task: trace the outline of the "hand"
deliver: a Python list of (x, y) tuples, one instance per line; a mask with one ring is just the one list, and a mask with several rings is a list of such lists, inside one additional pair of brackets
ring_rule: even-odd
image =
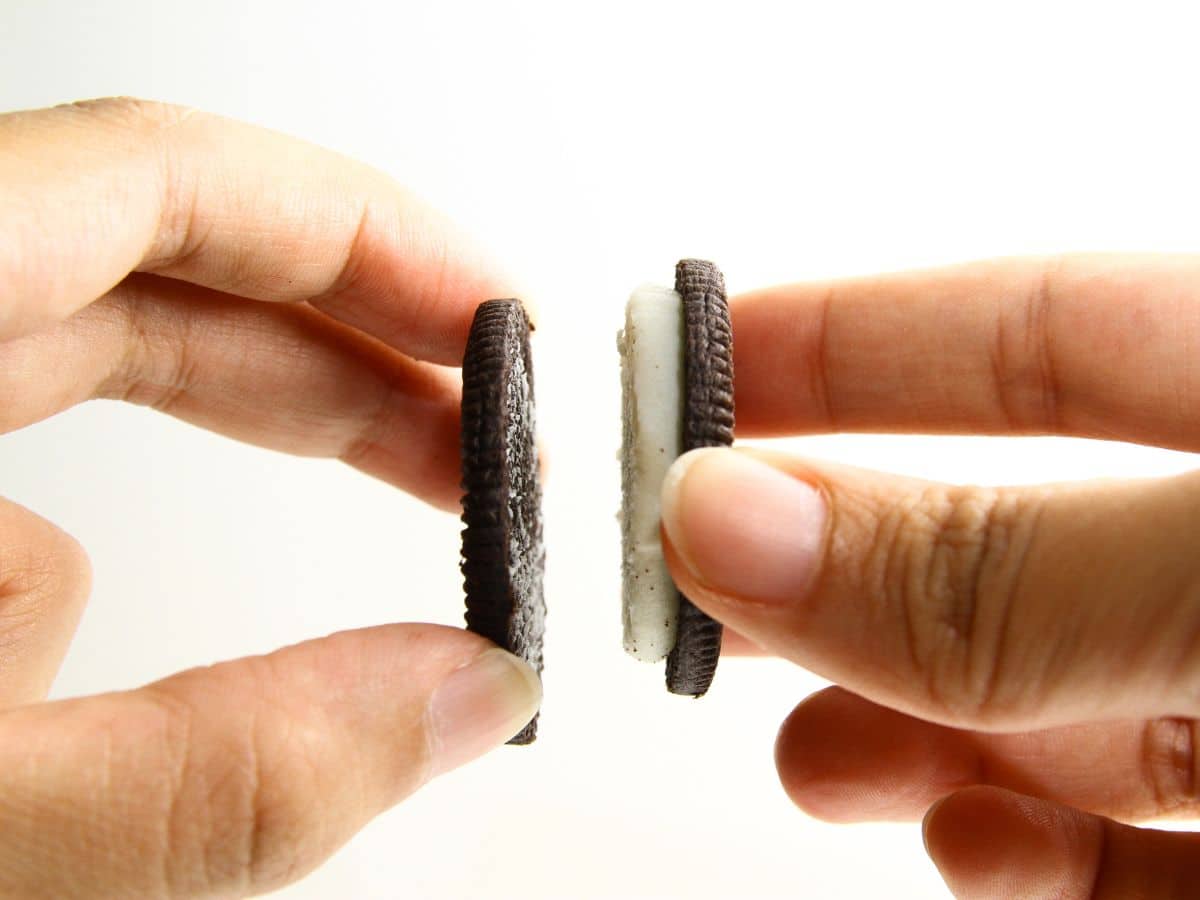
[[(335, 457), (448, 509), (457, 505), (459, 377), (441, 366), (458, 365), (476, 303), (510, 291), (438, 217), (381, 175), (321, 149), (209, 115), (132, 100), (114, 100), (0, 116), (0, 431), (14, 430), (91, 397), (124, 398), (263, 446), (305, 455)], [(339, 634), (269, 654), (182, 673), (139, 690), (42, 704), (88, 594), (88, 560), (73, 539), (24, 508), (0, 500), (0, 895), (28, 897), (246, 895), (280, 886), (314, 867), (362, 825), (433, 777), (503, 742), (527, 723), (539, 701), (540, 687), (530, 668), (472, 633), (436, 626), (390, 625)]]
[[(1117, 821), (1200, 814), (1200, 472), (1162, 480), (996, 489), (951, 486), (803, 461), (773, 452), (704, 449), (680, 458), (664, 483), (663, 517), (669, 563), (683, 592), (751, 645), (796, 662), (840, 684), (802, 702), (782, 726), (775, 753), (781, 780), (794, 802), (815, 815), (837, 821), (924, 818), (925, 844), (958, 898), (1178, 898), (1195, 896), (1200, 879), (1200, 838), (1188, 834), (1134, 829)], [(1079, 257), (1048, 261), (1000, 262), (827, 285), (782, 287), (738, 298), (733, 305), (739, 436), (858, 430), (1081, 435), (1200, 450), (1200, 259)]]

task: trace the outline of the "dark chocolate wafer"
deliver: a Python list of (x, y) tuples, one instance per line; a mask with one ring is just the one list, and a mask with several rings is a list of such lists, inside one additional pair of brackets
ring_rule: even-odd
[[(732, 333), (723, 275), (713, 263), (685, 258), (677, 264), (675, 288), (682, 298), (684, 315), (684, 391), (683, 452), (705, 447), (728, 447), (733, 443), (734, 420)], [(677, 639), (666, 663), (666, 681), (669, 692), (699, 697), (707, 691), (713, 679), (720, 654), (722, 626), (681, 595)]]
[[(462, 571), (466, 590), (466, 626), (527, 661), (539, 674), (543, 666), (544, 599), (543, 594), (544, 554), (538, 453), (535, 438), (535, 410), (528, 319), (520, 302), (512, 299), (486, 301), (476, 311), (464, 359), (461, 439), (463, 500)], [(529, 744), (536, 738), (537, 717), (508, 743)]]

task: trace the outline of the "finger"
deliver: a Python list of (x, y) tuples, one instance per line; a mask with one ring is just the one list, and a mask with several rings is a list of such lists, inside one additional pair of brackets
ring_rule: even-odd
[(1200, 332), (1200, 257), (1079, 256), (1050, 259), (992, 261), (939, 270), (768, 289), (736, 298), (730, 308), (734, 324), (739, 433), (744, 435), (834, 431), (900, 431), (1010, 433), (1058, 433), (1121, 439), (1193, 450), (1200, 447)]
[(82, 883), (109, 896), (241, 896), (277, 888), (310, 870), (376, 814), (395, 804), (433, 776), (464, 763), (517, 733), (534, 713), (541, 695), (537, 678), (525, 664), (468, 632), (434, 626), (396, 625), (343, 633), (270, 654), (183, 673), (137, 691), (16, 709), (0, 716), (0, 892), (7, 896), (76, 896)]
[(1188, 536), (1198, 529), (1200, 474), (1155, 481), (998, 490), (947, 486), (828, 465), (812, 465), (775, 453), (707, 449), (683, 456), (668, 473), (661, 500), (668, 560), (680, 589), (704, 610), (776, 655), (793, 660), (867, 698), (924, 718), (984, 730), (1026, 730), (1082, 721), (1200, 713), (1200, 576)]
[(72, 537), (23, 507), (0, 498), (0, 709), (43, 699), (50, 688), (83, 611), (90, 588), (90, 565), (85, 552)]
[(294, 454), (339, 458), (446, 509), (458, 509), (460, 378), (446, 369), (414, 361), (311, 308), (248, 301), (156, 276), (133, 276), (101, 300), (49, 329), (0, 345), (0, 431), (14, 430), (92, 397), (120, 398), (144, 404), (241, 440)]
[(1051, 803), (992, 788), (972, 788), (949, 797), (930, 809), (924, 825), (925, 846), (957, 900), (1145, 900), (1183, 900), (1194, 897), (1200, 873), (1200, 839), (1197, 835), (1138, 829)]
[(306, 300), (415, 358), (458, 365), (474, 309), (484, 298), (512, 295), (510, 287), (444, 219), (381, 174), (328, 151), (265, 130), (191, 110), (129, 99), (115, 99), (0, 116), (0, 191), (5, 196), (0, 221), (0, 339), (11, 338), (63, 318), (106, 292), (135, 269), (177, 278), (239, 296), (270, 301)]
[(1089, 724), (1014, 734), (986, 734), (956, 729), (904, 715), (835, 687), (817, 693), (802, 702), (783, 723), (775, 747), (776, 764), (784, 787), (792, 801), (811, 814), (830, 821), (917, 820), (939, 798), (973, 785), (989, 785), (1036, 796), (1128, 822), (1163, 817), (1195, 817), (1200, 810), (1196, 788), (1200, 767), (1197, 747), (1200, 728), (1195, 720), (1165, 719)]

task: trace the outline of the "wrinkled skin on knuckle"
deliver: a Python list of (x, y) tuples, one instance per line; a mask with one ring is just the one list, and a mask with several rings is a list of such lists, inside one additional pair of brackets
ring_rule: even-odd
[(930, 486), (879, 515), (865, 562), (864, 589), (884, 610), (890, 626), (903, 640), (910, 670), (899, 674), (922, 684), (930, 712), (946, 720), (984, 727), (1002, 720), (1027, 700), (1021, 674), (1010, 670), (1011, 632), (1020, 597), (1021, 573), (1037, 523), (1040, 504), (1035, 494), (975, 487)]
[[(30, 110), (0, 116), (0, 140), (10, 167), (19, 173), (6, 197), (5, 240), (0, 247), (0, 328), (10, 337), (42, 330), (97, 297), (121, 275), (120, 269), (135, 266), (137, 249), (163, 243), (138, 234), (167, 209), (167, 198), (172, 190), (174, 132), (194, 117), (199, 121), (211, 118), (185, 107), (127, 97), (113, 97), (62, 105), (49, 110)], [(95, 254), (98, 246), (109, 247), (109, 257)], [(163, 223), (162, 230), (180, 227), (173, 221)], [(70, 214), (63, 211), (62, 202), (70, 202)]]
[(144, 306), (147, 296), (140, 287), (130, 288), (130, 278), (101, 301), (99, 314), (112, 317), (124, 333), (123, 351), (97, 393), (102, 396), (149, 407), (171, 414), (195, 387), (198, 379), (195, 347), (209, 340), (224, 340), (227, 336), (215, 329), (203, 330), (195, 313), (187, 307), (158, 309), (149, 314)]
[[(1173, 698), (1185, 697), (1183, 710), (1194, 716), (1200, 709), (1200, 569), (1189, 541), (1177, 540), (1164, 547), (1156, 548), (1159, 555), (1158, 568), (1164, 573), (1173, 569), (1181, 573), (1163, 592), (1172, 615), (1170, 622), (1159, 625), (1155, 643), (1170, 649), (1164, 651), (1174, 658), (1160, 667), (1166, 677), (1160, 689)], [(1200, 505), (1195, 504), (1195, 498), (1200, 498), (1200, 472), (1191, 472), (1164, 482), (1164, 488), (1174, 491), (1191, 506), (1181, 532), (1193, 534), (1200, 525)], [(1180, 554), (1177, 562), (1170, 558), (1175, 554)]]
[[(177, 703), (194, 709), (190, 745), (175, 755), (182, 760), (165, 829), (169, 837), (174, 884), (224, 893), (259, 893), (289, 884), (317, 866), (378, 810), (369, 777), (370, 766), (357, 743), (346, 739), (345, 728), (323, 701), (324, 687), (291, 670), (280, 670), (276, 656), (264, 656), (177, 675), (162, 685)], [(211, 703), (214, 690), (226, 697), (220, 705)]]
[(257, 893), (287, 884), (314, 867), (346, 837), (338, 819), (338, 789), (329, 774), (329, 730), (288, 703), (273, 705), (257, 700), (238, 704), (238, 688), (231, 684), (227, 712), (217, 721), (210, 706), (199, 709), (184, 683), (182, 691), (175, 684), (163, 693), (165, 706), (192, 711), (176, 714), (176, 718), (191, 718), (191, 728), (175, 728), (176, 744), (170, 755), (176, 768), (162, 822), (166, 871), (173, 896), (215, 892), (221, 895)]
[(1157, 812), (1160, 816), (1193, 817), (1200, 808), (1200, 755), (1196, 752), (1200, 737), (1200, 723), (1193, 719), (1165, 717), (1148, 720), (1143, 728), (1140, 757), (1142, 780)]
[(132, 129), (151, 133), (174, 126), (191, 115), (193, 111), (186, 107), (154, 100), (147, 100), (129, 96), (113, 96), (73, 102), (57, 108), (63, 111), (81, 116), (85, 120), (126, 129)]
[(178, 712), (143, 692), (129, 695), (114, 694), (19, 709), (0, 727), (0, 750), (20, 749), (5, 762), (5, 803), (0, 803), (0, 896), (94, 897), (98, 886), (136, 896), (170, 896), (166, 869), (167, 837), (163, 824), (174, 795), (173, 775), (178, 749), (187, 745), (179, 735), (190, 727)]

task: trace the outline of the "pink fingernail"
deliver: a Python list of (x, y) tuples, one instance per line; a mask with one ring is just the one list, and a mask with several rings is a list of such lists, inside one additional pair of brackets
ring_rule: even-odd
[(439, 774), (451, 770), (502, 744), (520, 731), (535, 716), (541, 701), (541, 683), (533, 669), (521, 659), (499, 648), (487, 649), (468, 664), (452, 672), (435, 691), (430, 701), (429, 718), (433, 741), (433, 774)]
[(749, 454), (728, 449), (707, 449), (690, 452), (675, 462), (664, 481), (662, 500), (663, 523), (673, 547), (700, 583), (727, 598), (761, 602), (788, 603), (799, 599), (811, 584), (821, 562), (828, 512), (822, 493), (804, 481)]

